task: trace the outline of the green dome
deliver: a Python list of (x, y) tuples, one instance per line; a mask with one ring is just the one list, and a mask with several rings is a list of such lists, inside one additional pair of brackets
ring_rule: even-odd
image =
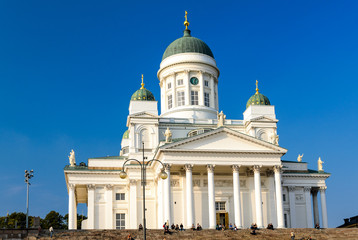
[(190, 35), (190, 30), (186, 29), (185, 31), (184, 29), (184, 36), (174, 41), (168, 46), (163, 55), (162, 60), (163, 60), (168, 57), (176, 54), (192, 52), (190, 53), (201, 53), (209, 56), (213, 58), (214, 58), (214, 56), (211, 50), (207, 44), (203, 41)]
[(132, 95), (131, 100), (138, 101), (155, 101), (154, 95), (148, 90), (143, 86)]
[(126, 130), (123, 135), (122, 139), (128, 139), (129, 137), (129, 132), (130, 131)]
[(246, 108), (247, 108), (251, 105), (270, 105), (270, 102), (268, 98), (262, 94), (257, 92), (252, 96), (251, 96), (249, 100), (247, 101)]

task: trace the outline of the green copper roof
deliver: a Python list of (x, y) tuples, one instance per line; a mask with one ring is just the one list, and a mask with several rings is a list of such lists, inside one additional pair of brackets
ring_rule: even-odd
[(142, 88), (138, 90), (132, 95), (131, 100), (138, 101), (155, 101), (154, 95), (148, 90), (146, 88), (142, 87)]
[(251, 105), (270, 105), (270, 102), (268, 98), (262, 94), (261, 93), (257, 93), (252, 96), (251, 96), (246, 105), (246, 109), (247, 108)]
[(214, 58), (214, 56), (211, 50), (207, 44), (203, 41), (190, 35), (190, 30), (186, 29), (185, 31), (184, 29), (184, 36), (174, 41), (168, 46), (163, 55), (162, 60), (170, 56), (181, 53), (189, 53), (187, 52), (196, 53), (201, 53), (209, 56), (213, 58)]
[(123, 135), (122, 139), (128, 139), (129, 137), (129, 132), (130, 131), (126, 130)]

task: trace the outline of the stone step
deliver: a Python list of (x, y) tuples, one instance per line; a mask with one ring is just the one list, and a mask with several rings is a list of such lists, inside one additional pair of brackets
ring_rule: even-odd
[[(293, 231), (296, 237), (295, 239), (299, 239), (311, 237), (312, 239), (323, 240), (339, 239), (356, 240), (358, 239), (358, 229), (321, 229), (320, 230), (314, 229), (283, 229), (269, 230), (267, 229), (257, 230), (257, 235), (251, 235), (249, 229), (245, 229), (236, 231), (227, 230), (223, 231), (209, 230), (196, 231), (188, 230), (182, 232), (173, 230), (171, 234), (164, 234), (162, 230), (147, 230), (147, 240), (161, 240), (165, 238), (168, 240), (182, 240), (186, 239), (205, 240), (236, 239), (245, 239), (249, 240), (254, 239), (276, 240), (285, 239), (290, 239), (290, 233)], [(143, 239), (143, 232), (136, 230), (81, 230), (59, 231), (55, 230), (55, 234), (52, 239), (70, 240), (75, 239), (82, 240), (113, 239), (127, 239), (128, 234), (131, 234), (134, 239)], [(48, 234), (43, 234), (39, 236), (28, 237), (29, 240), (42, 239), (42, 240), (51, 239)]]

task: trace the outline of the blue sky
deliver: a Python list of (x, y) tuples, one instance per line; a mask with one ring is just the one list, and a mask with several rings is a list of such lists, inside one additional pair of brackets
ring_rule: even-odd
[[(189, 13), (188, 18), (192, 35), (205, 41), (212, 50), (221, 73), (219, 80), (219, 105), (229, 119), (241, 119), (247, 100), (255, 91), (255, 79), (259, 80), (260, 92), (266, 95), (275, 106), (279, 125), (280, 145), (288, 149), (285, 160), (296, 160), (298, 154), (302, 152), (311, 169), (316, 169), (318, 156), (322, 157), (325, 170), (333, 174), (327, 181), (327, 196), (329, 227), (335, 227), (343, 223), (343, 218), (358, 215), (356, 177), (357, 171), (356, 154), (358, 127), (357, 95), (358, 63), (357, 1), (196, 1), (190, 4), (166, 1), (0, 1), (0, 146), (2, 173), (0, 177), (0, 215), (15, 211), (25, 211), (26, 201), (26, 187), (23, 176), (25, 169), (34, 169), (36, 175), (32, 180), (30, 201), (30, 214), (44, 217), (51, 209), (67, 214), (67, 196), (63, 168), (68, 162), (68, 155), (71, 149), (75, 149), (77, 162), (86, 161), (90, 157), (118, 155), (125, 126), (131, 94), (140, 87), (140, 77), (143, 73), (146, 86), (159, 100), (159, 87), (156, 75), (165, 48), (173, 41), (182, 36), (185, 9)], [(82, 205), (78, 213), (86, 213)]]

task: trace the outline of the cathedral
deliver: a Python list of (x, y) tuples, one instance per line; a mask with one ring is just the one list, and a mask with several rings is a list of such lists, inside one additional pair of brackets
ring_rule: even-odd
[[(310, 228), (317, 224), (324, 228), (328, 228), (326, 198), (326, 179), (331, 175), (322, 169), (322, 162), (319, 158), (317, 170), (308, 169), (307, 163), (302, 161), (302, 155), (295, 161), (281, 160), (288, 150), (279, 145), (279, 140), (275, 107), (259, 89), (256, 80), (256, 90), (246, 103), (243, 119), (228, 119), (218, 106), (218, 86), (220, 73), (213, 52), (205, 42), (193, 36), (188, 27), (189, 23), (186, 16), (183, 36), (172, 42), (165, 50), (157, 73), (160, 89), (160, 113), (158, 109), (157, 96), (147, 89), (142, 77), (141, 87), (130, 96), (128, 117), (119, 156), (111, 156), (90, 158), (87, 163), (76, 164), (74, 152), (70, 153), (70, 164), (64, 167), (64, 171), (68, 194), (69, 229), (77, 229), (77, 205), (84, 202), (87, 206), (87, 219), (82, 222), (82, 229), (137, 229), (139, 224), (143, 224), (143, 211), (146, 216), (146, 225), (148, 229), (161, 229), (164, 222), (171, 224), (183, 224), (186, 229), (198, 223), (204, 228), (214, 229), (218, 223), (227, 227), (230, 223), (240, 228), (248, 228), (254, 222), (260, 228), (265, 227), (271, 222), (275, 228)], [(143, 210), (143, 199), (145, 199), (145, 207)]]

